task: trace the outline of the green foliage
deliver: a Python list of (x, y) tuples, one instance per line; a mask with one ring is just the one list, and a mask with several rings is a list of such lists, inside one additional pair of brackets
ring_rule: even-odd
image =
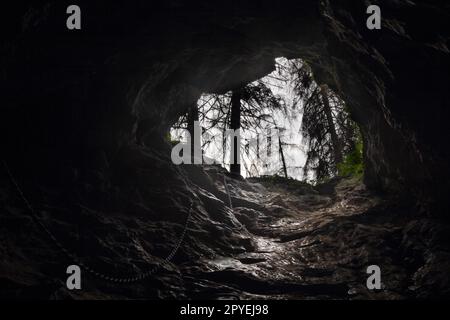
[(364, 171), (363, 158), (363, 145), (362, 138), (358, 134), (358, 138), (353, 149), (346, 155), (343, 161), (337, 165), (338, 171), (339, 176), (343, 176), (362, 177)]
[(171, 134), (170, 133), (169, 131), (167, 134), (166, 132), (165, 139), (166, 141), (173, 146), (174, 146), (180, 143), (181, 141), (179, 139), (173, 138)]

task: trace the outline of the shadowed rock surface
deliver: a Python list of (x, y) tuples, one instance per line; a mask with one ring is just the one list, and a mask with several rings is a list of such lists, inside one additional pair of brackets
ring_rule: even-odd
[[(126, 277), (160, 264), (161, 268), (149, 279), (132, 284), (108, 283), (84, 272), (83, 290), (76, 293), (65, 290), (64, 267), (72, 261), (64, 257), (33, 221), (9, 184), (2, 184), (2, 245), (1, 280), (3, 297), (51, 299), (70, 298), (82, 299), (131, 298), (250, 299), (389, 299), (448, 297), (448, 251), (440, 245), (449, 231), (430, 219), (418, 217), (411, 218), (411, 207), (396, 199), (384, 199), (371, 194), (358, 179), (339, 179), (318, 187), (305, 189), (286, 187), (264, 179), (238, 180), (227, 177), (233, 209), (226, 205), (228, 199), (222, 178), (228, 174), (224, 169), (209, 165), (204, 172), (200, 167), (164, 171), (166, 177), (176, 173), (180, 181), (159, 193), (159, 207), (146, 207), (145, 195), (139, 196), (139, 188), (130, 189), (128, 196), (123, 198), (124, 190), (100, 190), (91, 185), (89, 194), (95, 198), (108, 198), (108, 207), (98, 205), (98, 200), (93, 203), (82, 192), (71, 195), (70, 201), (58, 202), (63, 191), (43, 188), (34, 191), (33, 203), (40, 212), (40, 217), (61, 242), (87, 265), (113, 277)], [(184, 201), (194, 200), (186, 236), (172, 263), (162, 261), (171, 251), (182, 232), (182, 226), (176, 223), (187, 216)], [(366, 289), (366, 267), (372, 264), (380, 265), (384, 289), (373, 292)], [(145, 190), (153, 179), (145, 178)]]
[(202, 92), (223, 92), (261, 77), (274, 70), (274, 57), (300, 58), (310, 64), (318, 82), (327, 84), (346, 101), (353, 117), (362, 129), (365, 147), (366, 183), (373, 188), (397, 192), (412, 193), (424, 209), (435, 210), (434, 214), (446, 215), (447, 195), (449, 177), (447, 138), (449, 64), (448, 41), (449, 5), (438, 1), (379, 1), (383, 11), (382, 30), (371, 31), (366, 28), (366, 5), (361, 1), (274, 1), (218, 3), (214, 1), (135, 1), (120, 3), (82, 1), (78, 4), (85, 12), (81, 32), (71, 32), (65, 28), (64, 4), (54, 1), (43, 1), (27, 5), (10, 6), (7, 17), (1, 21), (9, 32), (3, 41), (1, 66), (7, 103), (2, 104), (2, 145), (12, 163), (33, 159), (33, 168), (38, 165), (52, 170), (73, 167), (84, 172), (94, 166), (103, 156), (110, 162), (114, 161), (116, 154), (136, 142), (158, 148), (159, 140), (167, 130), (199, 97)]
[[(186, 237), (172, 264), (166, 264), (151, 280), (129, 287), (90, 279), (81, 298), (166, 298), (218, 296), (249, 297), (267, 296), (292, 297), (439, 297), (448, 295), (448, 232), (449, 185), (450, 177), (447, 121), (449, 117), (449, 4), (432, 1), (379, 1), (384, 19), (380, 32), (366, 29), (366, 3), (354, 1), (275, 1), (217, 3), (213, 1), (130, 1), (121, 3), (78, 1), (83, 13), (83, 30), (72, 33), (65, 28), (65, 4), (55, 0), (9, 5), (1, 22), (2, 30), (8, 30), (1, 43), (0, 77), (4, 90), (0, 112), (2, 157), (41, 219), (62, 242), (93, 267), (118, 275), (143, 270), (168, 255), (182, 232), (191, 202), (193, 207)], [(273, 70), (275, 57), (301, 58), (312, 66), (316, 81), (327, 84), (346, 101), (355, 121), (360, 125), (364, 139), (365, 187), (358, 183), (341, 181), (334, 185), (298, 193), (251, 182), (231, 182), (233, 212), (227, 207), (228, 199), (221, 184), (221, 174), (212, 170), (207, 177), (199, 167), (179, 168), (170, 163), (170, 147), (164, 138), (168, 129), (203, 92), (221, 93), (264, 76)], [(2, 167), (0, 174), (0, 238), (0, 290), (2, 297), (58, 298), (76, 294), (64, 291), (65, 266), (72, 262), (62, 257), (29, 216), (28, 210)], [(374, 260), (385, 267), (385, 291), (371, 294), (364, 291), (364, 266)]]

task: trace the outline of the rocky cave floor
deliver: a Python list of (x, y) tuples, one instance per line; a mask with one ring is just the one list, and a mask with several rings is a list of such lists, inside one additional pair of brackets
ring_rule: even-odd
[[(149, 196), (126, 187), (113, 192), (111, 187), (87, 185), (68, 201), (67, 190), (28, 186), (24, 183), (24, 194), (34, 194), (29, 201), (36, 207), (39, 217), (65, 246), (93, 268), (109, 274), (118, 275), (141, 271), (155, 265), (162, 265), (156, 273), (144, 281), (128, 284), (104, 281), (83, 273), (82, 290), (70, 291), (65, 288), (65, 267), (73, 262), (63, 256), (37, 225), (6, 176), (2, 176), (1, 194), (0, 297), (4, 299), (145, 299), (149, 298), (186, 299), (391, 299), (448, 297), (449, 250), (441, 244), (448, 240), (448, 228), (428, 218), (422, 218), (401, 201), (371, 194), (358, 179), (336, 179), (315, 187), (290, 180), (259, 178), (239, 180), (228, 177), (226, 171), (216, 166), (191, 167), (185, 169), (183, 181), (191, 181), (178, 189), (170, 191), (159, 183), (153, 192), (148, 184)], [(184, 241), (171, 263), (166, 263), (155, 257), (165, 257), (175, 245), (184, 227), (178, 222), (186, 217), (185, 197), (195, 199)], [(371, 291), (366, 288), (366, 267), (374, 264), (381, 268), (382, 290)], [(144, 201), (153, 196), (161, 204), (150, 209)], [(233, 208), (229, 206), (229, 199), (224, 183), (225, 175)], [(152, 182), (159, 179), (156, 173), (150, 172)], [(169, 215), (179, 209), (183, 217)], [(107, 198), (102, 206), (97, 205), (102, 197)], [(149, 177), (142, 171), (142, 180)]]
[[(190, 264), (180, 269), (191, 296), (200, 298), (271, 299), (400, 299), (429, 296), (430, 292), (444, 290), (446, 283), (438, 283), (443, 279), (428, 274), (430, 266), (421, 268), (425, 259), (436, 259), (434, 255), (425, 249), (416, 236), (417, 221), (408, 225), (407, 220), (410, 209), (394, 199), (387, 200), (371, 194), (358, 178), (336, 179), (315, 188), (298, 182), (255, 178), (247, 181), (231, 180), (231, 193), (239, 199), (245, 199), (250, 205), (243, 204), (233, 209), (235, 216), (249, 229), (254, 248), (228, 257), (200, 260), (194, 265)], [(373, 291), (366, 288), (366, 268), (371, 264), (379, 265), (382, 275), (382, 289)], [(427, 288), (422, 284), (417, 286), (424, 276), (428, 278)], [(250, 204), (256, 204), (264, 209), (257, 210)], [(445, 267), (433, 265), (438, 269)], [(431, 226), (421, 226), (425, 229)]]

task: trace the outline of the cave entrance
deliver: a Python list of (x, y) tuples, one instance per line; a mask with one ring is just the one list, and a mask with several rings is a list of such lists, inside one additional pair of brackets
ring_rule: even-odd
[(345, 176), (352, 175), (361, 176), (363, 172), (362, 153), (362, 138), (357, 124), (351, 119), (345, 103), (336, 93), (325, 84), (317, 83), (311, 70), (307, 63), (300, 59), (289, 59), (280, 57), (275, 60), (275, 70), (262, 78), (222, 94), (204, 93), (200, 98), (171, 128), (171, 141), (191, 145), (191, 156), (195, 157), (195, 145), (199, 146), (199, 153), (204, 160), (191, 163), (220, 164), (234, 174), (245, 178), (275, 176), (317, 183), (339, 175)]

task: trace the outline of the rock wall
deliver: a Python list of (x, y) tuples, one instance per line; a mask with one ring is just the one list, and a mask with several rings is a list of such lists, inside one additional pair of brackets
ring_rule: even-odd
[(2, 42), (1, 76), (4, 92), (1, 110), (2, 144), (7, 161), (25, 176), (44, 177), (57, 183), (63, 183), (74, 176), (82, 176), (105, 161), (112, 164), (130, 145), (141, 144), (163, 151), (164, 136), (171, 124), (204, 92), (223, 92), (272, 72), (275, 57), (302, 58), (310, 64), (318, 81), (327, 83), (346, 100), (353, 117), (361, 126), (365, 142), (366, 182), (371, 188), (410, 196), (431, 213), (444, 214), (448, 203), (446, 193), (450, 179), (446, 124), (449, 114), (447, 88), (449, 81), (448, 22), (449, 6), (439, 1), (375, 1), (382, 9), (382, 29), (373, 31), (366, 29), (366, 1), (261, 1), (257, 2), (229, 1), (222, 3), (211, 1), (131, 1), (115, 3), (107, 2), (78, 1), (82, 11), (82, 31), (66, 30), (66, 6), (58, 1), (45, 1), (7, 7), (1, 28), (8, 31)]

